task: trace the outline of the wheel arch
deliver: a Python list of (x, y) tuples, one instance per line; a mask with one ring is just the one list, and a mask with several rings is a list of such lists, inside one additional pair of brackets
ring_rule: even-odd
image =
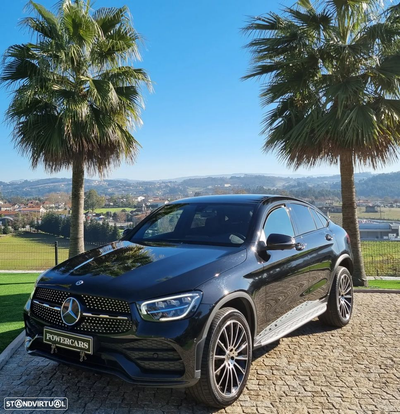
[(215, 304), (215, 305), (209, 316), (202, 333), (202, 335), (198, 342), (196, 352), (196, 368), (199, 370), (205, 342), (208, 333), (212, 322), (217, 312), (222, 308), (231, 307), (236, 309), (242, 313), (248, 322), (252, 336), (253, 341), (257, 331), (257, 315), (254, 303), (250, 295), (244, 291), (239, 291), (228, 294)]
[(329, 295), (332, 288), (333, 283), (339, 267), (345, 267), (350, 273), (350, 275), (352, 275), (354, 268), (354, 267), (352, 259), (349, 254), (345, 253), (341, 255), (340, 255), (336, 261), (335, 265), (333, 269), (329, 288)]
[(249, 324), (250, 328), (253, 338), (255, 337), (257, 330), (257, 318), (256, 309), (253, 301), (251, 297), (247, 292), (243, 291), (237, 291), (229, 294), (225, 296), (220, 300), (216, 303), (208, 319), (203, 331), (202, 338), (203, 339), (207, 336), (210, 326), (216, 314), (220, 309), (228, 307), (232, 307), (236, 309), (242, 313), (245, 317)]
[(353, 274), (354, 267), (353, 262), (351, 258), (348, 254), (342, 254), (337, 260), (335, 266), (333, 274), (335, 275), (339, 266), (347, 268), (351, 275)]

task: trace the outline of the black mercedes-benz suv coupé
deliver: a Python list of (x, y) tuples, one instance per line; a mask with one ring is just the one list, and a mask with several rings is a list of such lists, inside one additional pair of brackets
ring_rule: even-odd
[(190, 198), (169, 203), (153, 212), (120, 240), (76, 256), (43, 273), (38, 279), (33, 292), (25, 307), (26, 347), (29, 353), (62, 362), (114, 374), (136, 384), (160, 387), (190, 387), (189, 392), (197, 401), (213, 407), (224, 407), (236, 400), (242, 392), (249, 374), (253, 349), (275, 341), (316, 317), (326, 324), (341, 327), (349, 322), (353, 310), (352, 256), (348, 234), (312, 205), (294, 198), (260, 195), (223, 195)]

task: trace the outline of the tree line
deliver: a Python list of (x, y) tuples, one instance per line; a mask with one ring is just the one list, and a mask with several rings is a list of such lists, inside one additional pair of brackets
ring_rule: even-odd
[[(116, 225), (112, 226), (107, 222), (100, 223), (96, 221), (84, 222), (84, 235), (86, 242), (110, 242), (120, 238), (120, 232)], [(49, 212), (44, 215), (41, 220), (41, 224), (37, 227), (40, 231), (54, 235), (68, 238), (70, 237), (71, 217), (63, 217), (57, 214)]]

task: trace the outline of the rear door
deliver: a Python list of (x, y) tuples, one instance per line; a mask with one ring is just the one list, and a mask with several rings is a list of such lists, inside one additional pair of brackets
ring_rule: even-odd
[(301, 295), (307, 301), (319, 299), (327, 294), (329, 287), (328, 282), (330, 274), (333, 257), (333, 236), (329, 230), (328, 224), (326, 219), (312, 207), (304, 204), (292, 202), (288, 205), (289, 211), (294, 225), (296, 241), (299, 245), (306, 259), (305, 261), (304, 274), (307, 275), (307, 285)]

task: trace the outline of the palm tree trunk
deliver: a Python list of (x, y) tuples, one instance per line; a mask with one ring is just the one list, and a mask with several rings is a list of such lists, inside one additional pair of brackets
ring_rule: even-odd
[(73, 165), (72, 180), (71, 209), (72, 209), (71, 216), (70, 247), (69, 245), (69, 257), (72, 257), (83, 252), (84, 250), (84, 222), (83, 218), (84, 210), (84, 167), (83, 163), (81, 160), (75, 161)]
[(351, 152), (346, 152), (341, 154), (340, 159), (341, 188), (342, 202), (342, 206), (343, 228), (346, 230), (350, 237), (352, 250), (354, 257), (354, 261), (353, 282), (355, 286), (367, 286), (367, 282), (361, 250), (361, 243), (358, 223), (354, 176), (354, 167), (353, 156)]

